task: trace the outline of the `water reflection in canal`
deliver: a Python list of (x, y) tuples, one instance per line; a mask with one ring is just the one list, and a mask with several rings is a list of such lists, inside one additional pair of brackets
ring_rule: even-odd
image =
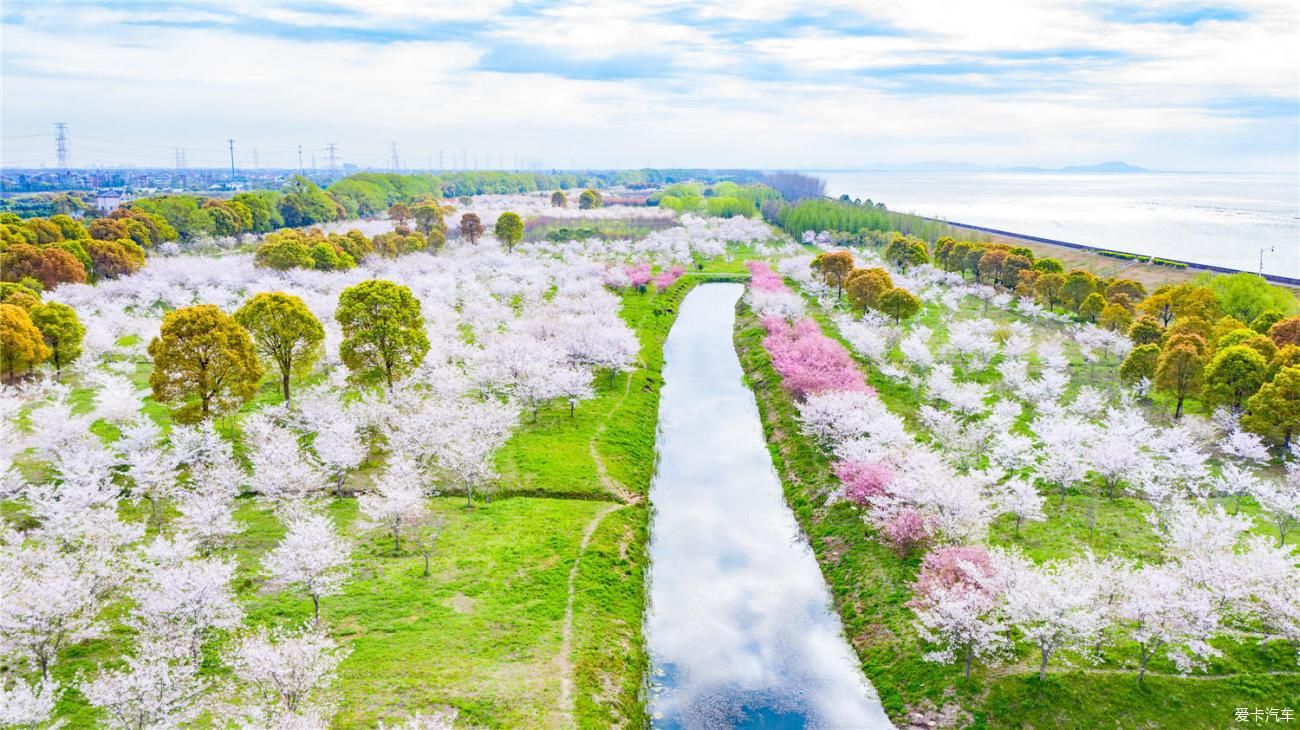
[(814, 557), (785, 502), (765, 444), (754, 396), (745, 386), (732, 342), (735, 303), (744, 290), (740, 284), (705, 284), (688, 294), (666, 343), (664, 379), (658, 429), (659, 464), (650, 494), (654, 509), (651, 546), (651, 601), (646, 630), (651, 659), (650, 710), (656, 728), (764, 727), (878, 728), (891, 726), (845, 639)]

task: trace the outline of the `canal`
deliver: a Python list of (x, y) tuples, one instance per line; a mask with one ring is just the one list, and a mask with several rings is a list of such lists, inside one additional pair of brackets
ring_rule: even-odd
[(687, 295), (665, 345), (665, 365), (658, 424), (658, 464), (650, 495), (653, 507), (649, 609), (645, 628), (651, 663), (649, 708), (655, 728), (761, 727), (766, 728), (891, 728), (845, 637), (814, 556), (785, 502), (767, 449), (754, 396), (742, 381), (742, 370), (732, 343), (735, 304), (743, 292), (741, 284), (703, 284)]

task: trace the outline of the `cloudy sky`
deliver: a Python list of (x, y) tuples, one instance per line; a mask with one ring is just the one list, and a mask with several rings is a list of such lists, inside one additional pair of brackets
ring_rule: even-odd
[(512, 167), (525, 159), (547, 167), (833, 167), (939, 160), (998, 165), (1064, 165), (1116, 159), (1163, 170), (1296, 170), (1300, 151), (1300, 13), (1293, 2), (1125, 3), (913, 0), (810, 3), (797, 0), (581, 2), (508, 2), (504, 0), (267, 0), (111, 1), (5, 0), (3, 4), (3, 163), (14, 167), (54, 164), (53, 121), (68, 122), (72, 164), (172, 164), (180, 146), (190, 166), (224, 164), (227, 138), (235, 138), (239, 163), (296, 167), (298, 144), (324, 164), (326, 143), (337, 142), (340, 159), (362, 165), (387, 165), (395, 142), (402, 166), (472, 163)]

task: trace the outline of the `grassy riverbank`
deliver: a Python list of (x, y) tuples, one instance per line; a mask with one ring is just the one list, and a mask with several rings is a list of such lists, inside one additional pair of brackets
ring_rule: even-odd
[[(926, 722), (973, 727), (1145, 727), (1220, 728), (1231, 724), (1235, 707), (1279, 707), (1300, 705), (1300, 676), (1295, 671), (1295, 651), (1280, 641), (1261, 646), (1254, 637), (1214, 642), (1225, 656), (1212, 662), (1206, 674), (1181, 678), (1166, 660), (1153, 661), (1145, 683), (1139, 684), (1131, 664), (1132, 647), (1122, 645), (1106, 649), (1102, 665), (1069, 667), (1054, 660), (1047, 682), (1040, 683), (1027, 655), (996, 669), (977, 667), (970, 681), (963, 680), (959, 666), (926, 662), (906, 604), (918, 565), (917, 558), (901, 558), (874, 540), (857, 509), (843, 502), (826, 507), (823, 499), (835, 482), (825, 455), (798, 431), (797, 411), (761, 345), (764, 330), (742, 304), (734, 338), (748, 382), (756, 394), (774, 464), (782, 479), (786, 498), (813, 547), (848, 637), (891, 718), (902, 727)], [(916, 397), (868, 370), (869, 380), (893, 410), (914, 423)], [(1056, 542), (1080, 540), (1074, 522), (1054, 513), (1038, 532), (1024, 537), (1047, 549)], [(1071, 500), (1089, 498), (1073, 494), (1062, 509), (1076, 509)]]

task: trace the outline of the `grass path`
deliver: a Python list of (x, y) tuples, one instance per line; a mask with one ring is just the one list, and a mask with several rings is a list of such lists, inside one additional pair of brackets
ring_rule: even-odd
[[(566, 608), (563, 622), (561, 648), (557, 661), (560, 677), (559, 714), (563, 725), (573, 726), (574, 707), (573, 692), (574, 688), (573, 665), (571, 661), (575, 586), (581, 562), (593, 535), (603, 519), (612, 512), (628, 505), (639, 504), (642, 500), (641, 495), (628, 490), (611, 477), (597, 447), (597, 439), (606, 432), (609, 420), (620, 409), (630, 393), (632, 378), (627, 377), (623, 394), (601, 421), (588, 443), (588, 449), (601, 483), (605, 488), (619, 499), (619, 503), (604, 507), (585, 527), (578, 551), (569, 573)], [(644, 316), (637, 325), (644, 321)]]
[(568, 576), (567, 599), (561, 634), (561, 647), (556, 662), (560, 678), (560, 691), (558, 703), (558, 711), (561, 722), (565, 727), (574, 726), (574, 677), (573, 666), (570, 656), (572, 648), (575, 585), (583, 555), (586, 551), (593, 535), (603, 519), (613, 511), (623, 508), (626, 504), (610, 504), (597, 513), (584, 529), (577, 556), (572, 565)]

